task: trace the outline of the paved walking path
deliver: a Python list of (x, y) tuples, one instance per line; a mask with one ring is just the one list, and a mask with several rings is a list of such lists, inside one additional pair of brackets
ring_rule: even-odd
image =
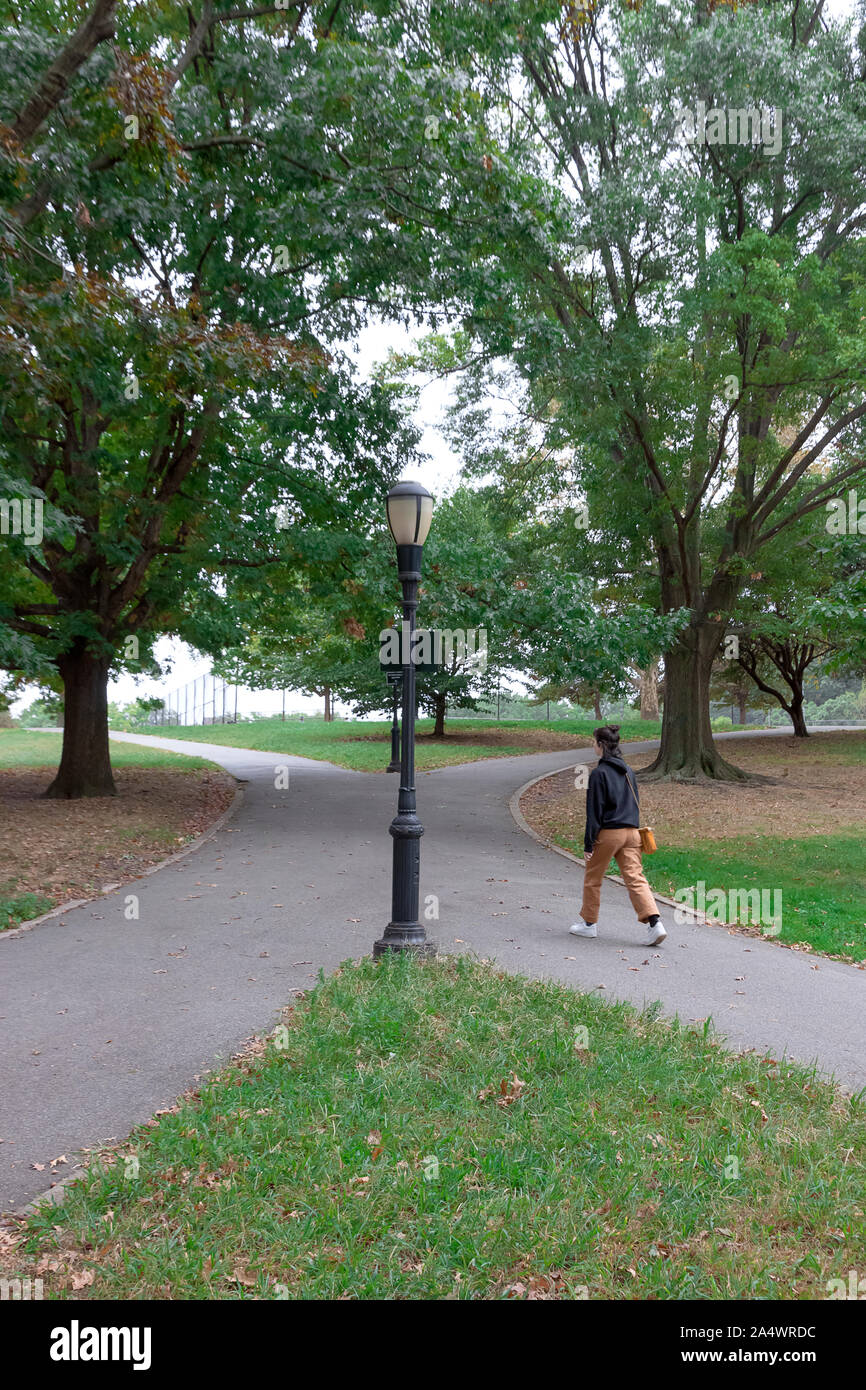
[[(169, 739), (113, 735), (211, 759), (245, 780), (243, 805), (205, 846), (178, 862), (0, 943), (0, 1209), (15, 1209), (70, 1169), (49, 1161), (111, 1138), (121, 1138), (190, 1085), (196, 1075), (227, 1059), (252, 1033), (272, 1027), (293, 991), (312, 986), (319, 971), (370, 951), (390, 915), (391, 839), (387, 832), (396, 803), (397, 777), (359, 773), (300, 758)], [(418, 774), (419, 814), (423, 823), (421, 893), (438, 896), (440, 916), (428, 932), (448, 951), (473, 951), (525, 975), (554, 977), (578, 988), (641, 1005), (656, 1000), (686, 1021), (711, 1018), (734, 1047), (753, 1046), (812, 1062), (850, 1088), (866, 1088), (866, 972), (711, 926), (675, 926), (667, 909), (668, 941), (658, 950), (646, 949), (622, 886), (606, 881), (599, 938), (587, 942), (566, 934), (578, 908), (581, 872), (575, 864), (535, 843), (512, 819), (507, 801), (523, 782), (593, 755), (587, 749), (484, 761)], [(140, 919), (126, 921), (123, 908), (130, 892), (140, 899)], [(290, 788), (275, 791), (275, 770), (289, 765)]]

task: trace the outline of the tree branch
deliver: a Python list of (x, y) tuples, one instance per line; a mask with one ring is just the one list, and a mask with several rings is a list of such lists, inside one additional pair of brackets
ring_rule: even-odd
[(90, 14), (68, 40), (65, 46), (40, 79), (39, 83), (12, 126), (12, 132), (19, 145), (24, 145), (36, 132), (50, 113), (64, 97), (70, 80), (89, 58), (101, 42), (114, 37), (116, 0), (96, 0)]

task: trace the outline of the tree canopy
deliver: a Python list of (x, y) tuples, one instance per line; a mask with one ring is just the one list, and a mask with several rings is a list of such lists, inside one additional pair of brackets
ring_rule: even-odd
[(106, 720), (106, 682), (110, 668), (145, 669), (155, 636), (175, 631), (205, 651), (219, 651), (239, 630), (225, 578), (236, 567), (260, 571), (291, 560), (305, 545), (286, 538), (294, 531), (364, 529), (415, 442), (386, 385), (359, 381), (342, 344), (364, 320), (366, 301), (386, 299), (397, 275), (410, 285), (418, 246), (386, 212), (389, 187), (417, 157), (418, 140), (401, 119), (397, 79), (385, 83), (387, 53), (364, 40), (365, 6), (300, 4), (245, 9), (206, 0), (197, 19), (179, 6), (118, 6), (98, 0), (73, 32), (74, 5), (35, 7), (0, 36), (4, 132), (0, 177), (2, 221), (0, 466), (11, 493), (45, 509), (41, 544), (12, 534), (0, 594), (4, 665), (33, 675), (58, 670), (66, 688), (63, 762), (48, 794), (71, 796), (112, 791)]

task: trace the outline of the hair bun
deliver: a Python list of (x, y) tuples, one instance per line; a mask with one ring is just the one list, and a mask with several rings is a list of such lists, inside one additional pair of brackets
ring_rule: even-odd
[(615, 735), (618, 734), (621, 726), (618, 724), (608, 726), (611, 733)]

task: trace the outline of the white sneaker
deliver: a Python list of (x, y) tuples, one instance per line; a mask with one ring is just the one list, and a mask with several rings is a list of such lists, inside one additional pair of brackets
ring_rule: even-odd
[(662, 942), (666, 938), (667, 933), (660, 919), (654, 926), (646, 923), (647, 931), (647, 944), (651, 946)]
[(572, 925), (568, 930), (571, 935), (587, 938), (597, 938), (597, 927), (596, 923), (588, 924), (581, 922)]

